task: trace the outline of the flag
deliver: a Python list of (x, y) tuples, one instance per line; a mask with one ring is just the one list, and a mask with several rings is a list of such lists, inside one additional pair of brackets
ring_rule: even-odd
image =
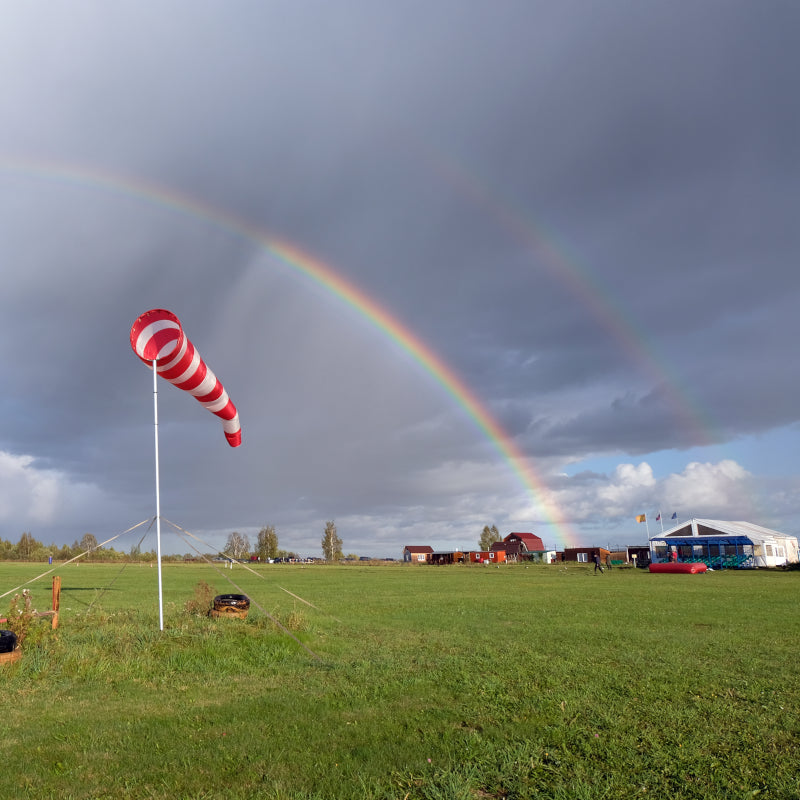
[(660, 511), (656, 518), (656, 521), (660, 521), (661, 519)]
[(672, 515), (671, 519), (677, 519), (677, 512), (674, 512)]
[(637, 523), (646, 522), (646, 514), (641, 514), (643, 515), (637, 515), (636, 518)]

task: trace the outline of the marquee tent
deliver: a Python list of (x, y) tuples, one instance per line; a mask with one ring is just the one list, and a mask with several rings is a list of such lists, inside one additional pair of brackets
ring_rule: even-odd
[(652, 563), (674, 560), (681, 562), (702, 562), (715, 569), (732, 568), (775, 567), (800, 562), (800, 545), (797, 537), (785, 534), (750, 523), (703, 519), (691, 519), (649, 539)]

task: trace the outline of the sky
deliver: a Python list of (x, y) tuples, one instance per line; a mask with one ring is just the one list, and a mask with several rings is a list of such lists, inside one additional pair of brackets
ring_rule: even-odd
[[(404, 545), (475, 549), (484, 525), (539, 534), (548, 547), (638, 545), (676, 518), (737, 519), (800, 535), (799, 315), (800, 53), (796, 45), (800, 6), (792, 0), (665, 3), (490, 0), (291, 2), (74, 2), (40, 5), (3, 0), (0, 33), (0, 537), (15, 542), (27, 531), (44, 544), (70, 544), (91, 532), (101, 543), (156, 515), (152, 374), (129, 347), (130, 325), (150, 308), (170, 309), (239, 409), (243, 446), (228, 448), (220, 422), (186, 394), (162, 380), (158, 389), (159, 479), (164, 550), (179, 553), (222, 547), (233, 530), (255, 541), (262, 526), (274, 525), (282, 549), (319, 556), (326, 521), (334, 520), (346, 554), (401, 558)], [(145, 525), (112, 541), (122, 551), (137, 543)], [(155, 547), (151, 528), (142, 548)]]

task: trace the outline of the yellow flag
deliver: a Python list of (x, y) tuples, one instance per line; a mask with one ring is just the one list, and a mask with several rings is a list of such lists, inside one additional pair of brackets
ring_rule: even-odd
[(646, 515), (644, 514), (642, 515), (637, 515), (636, 518), (637, 523), (645, 522), (646, 520)]

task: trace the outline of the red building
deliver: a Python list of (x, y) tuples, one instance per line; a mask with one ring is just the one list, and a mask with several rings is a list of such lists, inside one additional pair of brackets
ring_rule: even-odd
[(508, 544), (518, 543), (520, 553), (533, 552), (540, 552), (545, 550), (544, 543), (540, 537), (531, 533), (521, 532), (514, 532), (506, 536), (503, 541)]
[(502, 549), (493, 550), (489, 551), (473, 551), (469, 552), (469, 559), (471, 563), (502, 563), (506, 561), (506, 552)]

